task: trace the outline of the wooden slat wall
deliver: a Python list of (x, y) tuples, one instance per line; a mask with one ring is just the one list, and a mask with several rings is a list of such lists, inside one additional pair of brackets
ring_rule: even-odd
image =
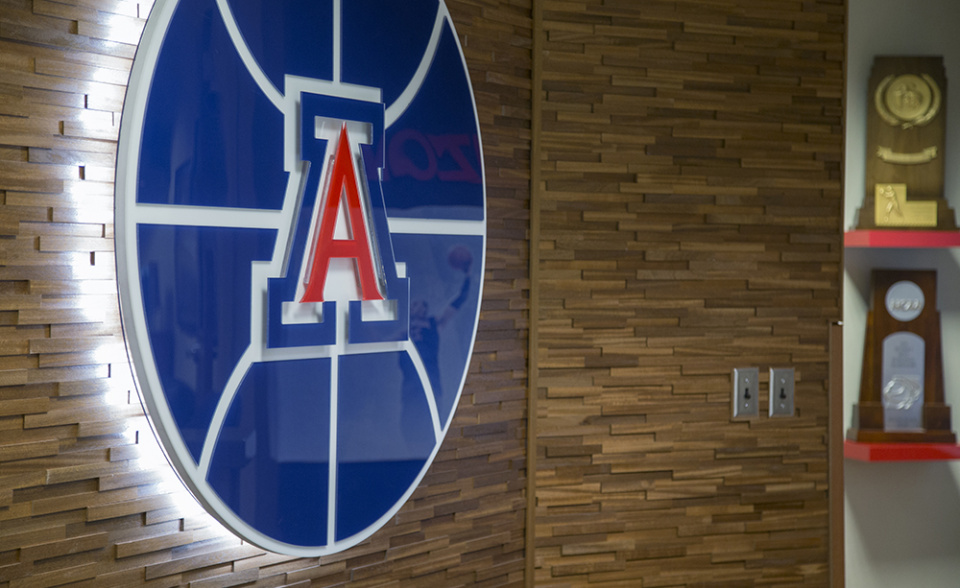
[[(840, 305), (842, 100), (845, 21), (843, 0), (544, 0), (543, 106), (540, 282), (536, 566), (538, 587), (825, 586), (828, 582), (827, 390), (829, 320), (838, 318)], [(770, 420), (765, 397), (758, 420), (731, 421), (731, 369), (759, 366), (765, 391), (768, 367), (796, 367), (796, 418)]]
[(240, 543), (190, 502), (163, 462), (134, 394), (120, 336), (113, 252), (113, 177), (119, 116), (134, 49), (151, 3), (126, 0), (0, 0), (0, 587), (93, 586), (385, 586), (396, 587), (521, 586), (524, 572), (525, 388), (528, 303), (526, 273), (529, 188), (530, 50), (530, 0), (457, 0), (449, 2), (471, 71), (485, 144), (490, 225), (481, 325), (470, 375), (450, 435), (420, 488), (392, 522), (367, 542), (340, 555), (321, 560), (280, 557)]
[[(119, 335), (112, 242), (112, 197), (117, 125), (138, 28), (151, 3), (128, 0), (0, 0), (0, 587), (149, 585), (154, 586), (522, 586), (527, 547), (539, 586), (629, 587), (827, 585), (827, 325), (839, 315), (844, 0), (533, 0), (542, 19), (533, 22), (531, 0), (448, 0), (471, 70), (485, 146), (490, 221), (484, 302), (474, 361), (452, 430), (422, 486), (394, 520), (366, 543), (324, 561), (276, 556), (241, 543), (186, 500), (161, 461), (131, 385)], [(730, 370), (748, 366), (797, 368), (797, 418), (730, 421)], [(535, 545), (525, 545), (527, 340), (529, 311), (535, 311), (537, 406)], [(531, 128), (538, 130), (537, 176), (538, 296), (531, 301), (528, 265)], [(541, 33), (543, 51), (531, 60), (532, 32)]]

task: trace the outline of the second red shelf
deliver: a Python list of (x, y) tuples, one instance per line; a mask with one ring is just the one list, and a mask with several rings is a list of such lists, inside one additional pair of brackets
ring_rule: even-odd
[(846, 440), (844, 444), (844, 454), (846, 458), (869, 462), (890, 461), (932, 461), (960, 459), (960, 445), (936, 443), (864, 443)]
[(844, 238), (845, 247), (878, 248), (937, 248), (960, 247), (960, 231), (916, 230), (853, 230), (845, 233)]

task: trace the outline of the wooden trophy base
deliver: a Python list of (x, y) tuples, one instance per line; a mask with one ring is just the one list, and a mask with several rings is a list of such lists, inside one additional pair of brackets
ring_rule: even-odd
[(865, 199), (864, 206), (857, 211), (856, 222), (855, 226), (857, 230), (919, 230), (942, 231), (959, 231), (954, 211), (945, 200), (931, 201), (925, 201), (931, 204), (935, 204), (936, 213), (932, 224), (925, 225), (895, 224), (881, 225), (876, 222), (874, 211), (876, 205), (875, 200), (872, 196)]
[(854, 405), (852, 426), (845, 435), (848, 440), (864, 443), (941, 443), (956, 444), (956, 434), (950, 429), (951, 411), (950, 406), (942, 404), (925, 405), (923, 416), (925, 431), (885, 431), (883, 427), (883, 405), (878, 402), (862, 402)]

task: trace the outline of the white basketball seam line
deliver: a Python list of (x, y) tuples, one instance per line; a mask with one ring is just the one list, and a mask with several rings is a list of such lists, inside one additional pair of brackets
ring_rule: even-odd
[[(298, 198), (294, 198), (291, 206), (278, 209), (237, 208), (156, 203), (134, 203), (130, 217), (135, 225), (141, 224), (221, 228), (243, 228), (273, 230), (281, 230), (291, 225), (290, 219), (295, 211)], [(387, 216), (389, 234), (406, 234), (446, 236), (484, 236), (486, 220), (465, 220), (422, 217)], [(288, 183), (288, 193), (292, 186), (298, 185), (303, 173), (291, 173)], [(288, 241), (289, 237), (278, 235), (278, 239)]]
[[(404, 351), (411, 354), (412, 344), (409, 340), (401, 345), (394, 342), (351, 344), (344, 341), (342, 344), (278, 349), (264, 349), (262, 354), (257, 355), (253, 340), (242, 355), (223, 389), (211, 419), (197, 470), (206, 478), (212, 459), (212, 455), (226, 419), (227, 414), (238, 392), (243, 379), (252, 363), (267, 363), (313, 359), (330, 359), (334, 365), (340, 357), (355, 355)], [(435, 403), (432, 403), (431, 412), (436, 433), (439, 421)], [(346, 324), (347, 311), (338, 318)], [(251, 314), (257, 313), (257, 309), (251, 306)]]
[(136, 224), (205, 227), (271, 229), (278, 230), (283, 226), (285, 212), (281, 209), (231, 208), (223, 207), (149, 203), (139, 203), (135, 205), (133, 217)]
[(213, 452), (216, 446), (229, 410), (243, 380), (253, 363), (250, 359), (251, 351), (249, 344), (239, 359), (225, 385), (219, 399), (207, 430), (198, 465), (198, 471), (205, 480), (209, 472)]
[(273, 84), (258, 63), (244, 40), (234, 16), (226, 0), (216, 0), (217, 7), (232, 43), (246, 69), (262, 92), (278, 110), (283, 110), (282, 105), (284, 101), (284, 96)]
[(333, 545), (336, 541), (337, 479), (337, 467), (339, 463), (337, 459), (337, 444), (339, 412), (339, 360), (345, 349), (346, 328), (348, 309), (339, 302), (335, 302), (336, 306), (335, 316), (337, 321), (336, 330), (336, 339), (330, 364), (330, 401), (328, 457), (327, 534), (327, 545)]
[(405, 234), (447, 236), (485, 236), (485, 230), (486, 224), (485, 220), (463, 220), (405, 217), (388, 217), (388, 225), (390, 234)]
[(414, 365), (424, 389), (425, 398), (427, 402), (433, 428), (435, 439), (435, 444), (439, 444), (442, 434), (434, 390), (422, 359), (417, 349), (412, 340), (408, 339), (404, 344), (404, 348)]
[(397, 99), (385, 109), (385, 127), (390, 128), (403, 114), (413, 101), (425, 80), (436, 53), (443, 27), (449, 15), (444, 2), (440, 1), (429, 41), (417, 69), (408, 84)]
[(342, 48), (341, 44), (342, 12), (341, 0), (333, 0), (333, 72), (332, 77), (335, 84), (341, 83), (342, 67)]

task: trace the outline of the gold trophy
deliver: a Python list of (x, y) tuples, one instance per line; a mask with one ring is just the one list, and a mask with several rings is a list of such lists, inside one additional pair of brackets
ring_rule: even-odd
[(904, 229), (957, 230), (955, 215), (943, 196), (946, 80), (942, 57), (876, 57), (871, 75), (867, 123), (866, 195), (858, 216), (857, 229)]

